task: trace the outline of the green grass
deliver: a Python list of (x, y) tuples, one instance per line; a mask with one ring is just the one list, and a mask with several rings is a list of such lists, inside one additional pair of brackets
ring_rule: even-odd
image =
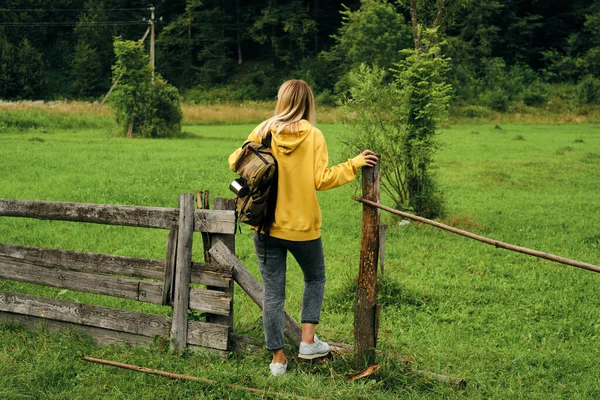
[[(327, 364), (305, 363), (291, 358), (290, 373), (277, 380), (269, 376), (267, 351), (219, 360), (206, 354), (170, 355), (161, 339), (147, 347), (97, 347), (79, 333), (35, 331), (4, 323), (0, 327), (0, 399), (42, 398), (61, 399), (98, 398), (259, 398), (255, 395), (224, 388), (223, 383), (233, 383), (317, 398), (395, 398), (592, 399), (600, 397), (600, 380), (597, 370), (600, 354), (596, 342), (600, 334), (599, 275), (499, 249), (415, 223), (400, 227), (398, 218), (382, 213), (382, 219), (390, 225), (386, 249), (386, 272), (379, 291), (382, 308), (378, 360), (383, 366), (377, 378), (346, 384), (343, 377), (351, 372), (350, 358), (337, 356)], [(467, 124), (447, 127), (440, 137), (443, 147), (437, 156), (438, 180), (447, 200), (447, 223), (503, 241), (600, 265), (600, 204), (598, 200), (600, 176), (600, 125), (525, 125)], [(210, 190), (212, 197), (229, 197), (227, 185), (234, 176), (227, 168), (226, 157), (241, 144), (253, 125), (228, 126), (186, 126), (187, 138), (175, 140), (128, 140), (112, 136), (109, 128), (66, 130), (4, 132), (0, 139), (0, 197), (7, 198), (176, 207), (179, 193)], [(353, 302), (360, 247), (361, 206), (348, 198), (359, 191), (357, 184), (318, 194), (324, 217), (323, 237), (328, 268), (328, 279), (320, 335), (326, 340), (353, 343)], [(167, 231), (0, 217), (0, 242), (145, 257), (163, 258)], [(0, 289), (163, 314), (168, 314), (168, 308), (0, 280)], [(90, 364), (78, 360), (86, 355), (215, 379), (218, 385), (179, 382)], [(239, 334), (262, 337), (260, 310), (236, 287), (235, 329)], [(467, 379), (469, 388), (463, 391), (410, 375), (398, 355), (412, 359), (412, 367)], [(300, 270), (290, 258), (286, 308), (297, 318), (300, 307), (302, 282)], [(248, 230), (237, 236), (237, 256), (259, 277)], [(323, 125), (332, 162), (341, 161), (340, 125)], [(200, 237), (195, 236), (195, 259), (201, 258)]]

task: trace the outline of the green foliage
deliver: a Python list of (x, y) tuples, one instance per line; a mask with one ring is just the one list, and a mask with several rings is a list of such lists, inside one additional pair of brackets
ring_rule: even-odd
[(73, 129), (105, 129), (109, 130), (112, 126), (112, 122), (107, 116), (86, 114), (70, 114), (58, 113), (52, 114), (41, 111), (29, 110), (20, 110), (18, 111), (6, 111), (0, 112), (0, 132), (12, 132), (39, 131), (42, 133), (51, 133), (56, 130)]
[(581, 81), (577, 86), (577, 99), (579, 103), (583, 105), (592, 104), (596, 105), (600, 104), (600, 79), (596, 78), (591, 75), (589, 75)]
[(334, 37), (336, 44), (321, 56), (333, 63), (340, 63), (342, 67), (341, 74), (363, 63), (372, 66), (377, 66), (386, 70), (393, 66), (399, 59), (399, 51), (412, 46), (411, 28), (402, 14), (397, 11), (393, 3), (383, 0), (361, 0), (359, 9), (355, 11), (345, 6), (341, 12), (342, 18), (341, 26)]
[(72, 82), (72, 91), (75, 97), (80, 99), (91, 98), (102, 92), (105, 86), (102, 81), (102, 75), (98, 73), (102, 66), (100, 56), (95, 48), (92, 48), (87, 42), (81, 42), (76, 46), (72, 69), (74, 78)]
[(346, 144), (353, 153), (368, 148), (382, 155), (382, 187), (398, 208), (409, 209), (421, 215), (429, 217), (439, 216), (443, 211), (441, 196), (435, 187), (432, 175), (433, 156), (439, 145), (436, 139), (436, 127), (446, 114), (450, 98), (451, 88), (446, 82), (445, 75), (449, 68), (449, 59), (440, 54), (440, 49), (435, 43), (437, 32), (431, 29), (422, 40), (424, 47), (419, 50), (404, 50), (406, 58), (393, 69), (392, 83), (386, 83), (386, 73), (380, 68), (363, 65), (348, 74), (350, 84), (349, 95), (343, 101), (349, 127)]
[(0, 35), (0, 98), (13, 99), (29, 99), (34, 98), (39, 94), (43, 84), (43, 72), (44, 66), (41, 53), (35, 48), (32, 45), (28, 39), (23, 39), (17, 44), (12, 44)]
[(116, 121), (122, 134), (127, 134), (131, 125), (134, 136), (151, 137), (169, 137), (176, 136), (181, 133), (181, 123), (182, 115), (179, 92), (176, 88), (170, 85), (159, 75), (152, 82), (152, 73), (148, 58), (143, 49), (137, 42), (124, 40), (117, 37), (114, 41), (116, 60), (113, 70), (113, 79), (119, 81), (115, 88), (111, 98), (110, 103), (115, 113)]
[(266, 7), (261, 10), (261, 14), (255, 19), (253, 25), (249, 30), (249, 36), (256, 42), (262, 45), (268, 44), (277, 60), (287, 65), (291, 65), (300, 60), (307, 54), (308, 44), (316, 32), (316, 26), (315, 22), (309, 15), (303, 1), (294, 0), (287, 3), (269, 0)]

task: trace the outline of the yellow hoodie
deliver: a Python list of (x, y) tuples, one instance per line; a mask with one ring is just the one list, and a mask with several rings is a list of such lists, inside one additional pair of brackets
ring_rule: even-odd
[[(293, 241), (304, 241), (318, 239), (321, 235), (322, 217), (316, 194), (316, 190), (326, 190), (343, 185), (355, 179), (358, 169), (366, 165), (364, 157), (360, 155), (343, 163), (328, 168), (328, 153), (326, 143), (322, 132), (304, 119), (298, 122), (298, 133), (292, 133), (288, 128), (277, 134), (272, 130), (272, 152), (278, 163), (278, 188), (274, 222), (270, 229), (270, 236)], [(241, 151), (241, 147), (230, 155), (228, 160), (231, 169)], [(258, 127), (249, 136), (247, 141), (261, 143), (261, 138), (257, 135)]]

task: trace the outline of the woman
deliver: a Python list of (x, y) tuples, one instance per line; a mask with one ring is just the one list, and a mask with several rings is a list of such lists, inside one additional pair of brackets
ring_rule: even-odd
[[(360, 167), (376, 165), (378, 159), (369, 149), (354, 158), (328, 169), (328, 152), (323, 134), (315, 127), (316, 114), (314, 96), (308, 84), (301, 80), (289, 80), (280, 87), (274, 117), (263, 122), (248, 136), (248, 141), (261, 142), (270, 132), (272, 152), (278, 163), (278, 187), (274, 221), (267, 236), (255, 232), (254, 241), (264, 288), (263, 317), (266, 346), (274, 356), (269, 368), (274, 376), (284, 374), (287, 368), (287, 362), (284, 352), (284, 312), (286, 265), (286, 254), (290, 251), (302, 269), (305, 283), (302, 304), (302, 341), (300, 345), (299, 358), (311, 359), (324, 356), (329, 352), (329, 346), (317, 338), (314, 331), (319, 321), (326, 280), (323, 249), (321, 239), (321, 213), (316, 194), (316, 190), (326, 190), (343, 185), (354, 180)], [(242, 149), (238, 149), (228, 158), (231, 169)]]

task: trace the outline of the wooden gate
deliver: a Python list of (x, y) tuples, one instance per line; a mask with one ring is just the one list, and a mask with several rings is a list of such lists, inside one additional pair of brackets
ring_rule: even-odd
[[(192, 263), (193, 232), (202, 232), (232, 244), (235, 228), (234, 211), (195, 209), (192, 194), (184, 194), (179, 197), (179, 208), (143, 207), (0, 199), (0, 216), (43, 219), (162, 229), (169, 230), (164, 259), (149, 259), (4, 244), (0, 244), (0, 278), (110, 296), (172, 307), (172, 317), (158, 315), (8, 292), (0, 292), (0, 317), (32, 325), (44, 322), (49, 328), (75, 326), (87, 332), (98, 343), (132, 342), (149, 342), (155, 335), (169, 336), (172, 350), (180, 351), (185, 347), (204, 347), (223, 351), (227, 350), (232, 326), (232, 268), (213, 263)], [(207, 315), (206, 322), (188, 320), (188, 309), (202, 312)], [(217, 199), (214, 204), (222, 204), (222, 199)]]

